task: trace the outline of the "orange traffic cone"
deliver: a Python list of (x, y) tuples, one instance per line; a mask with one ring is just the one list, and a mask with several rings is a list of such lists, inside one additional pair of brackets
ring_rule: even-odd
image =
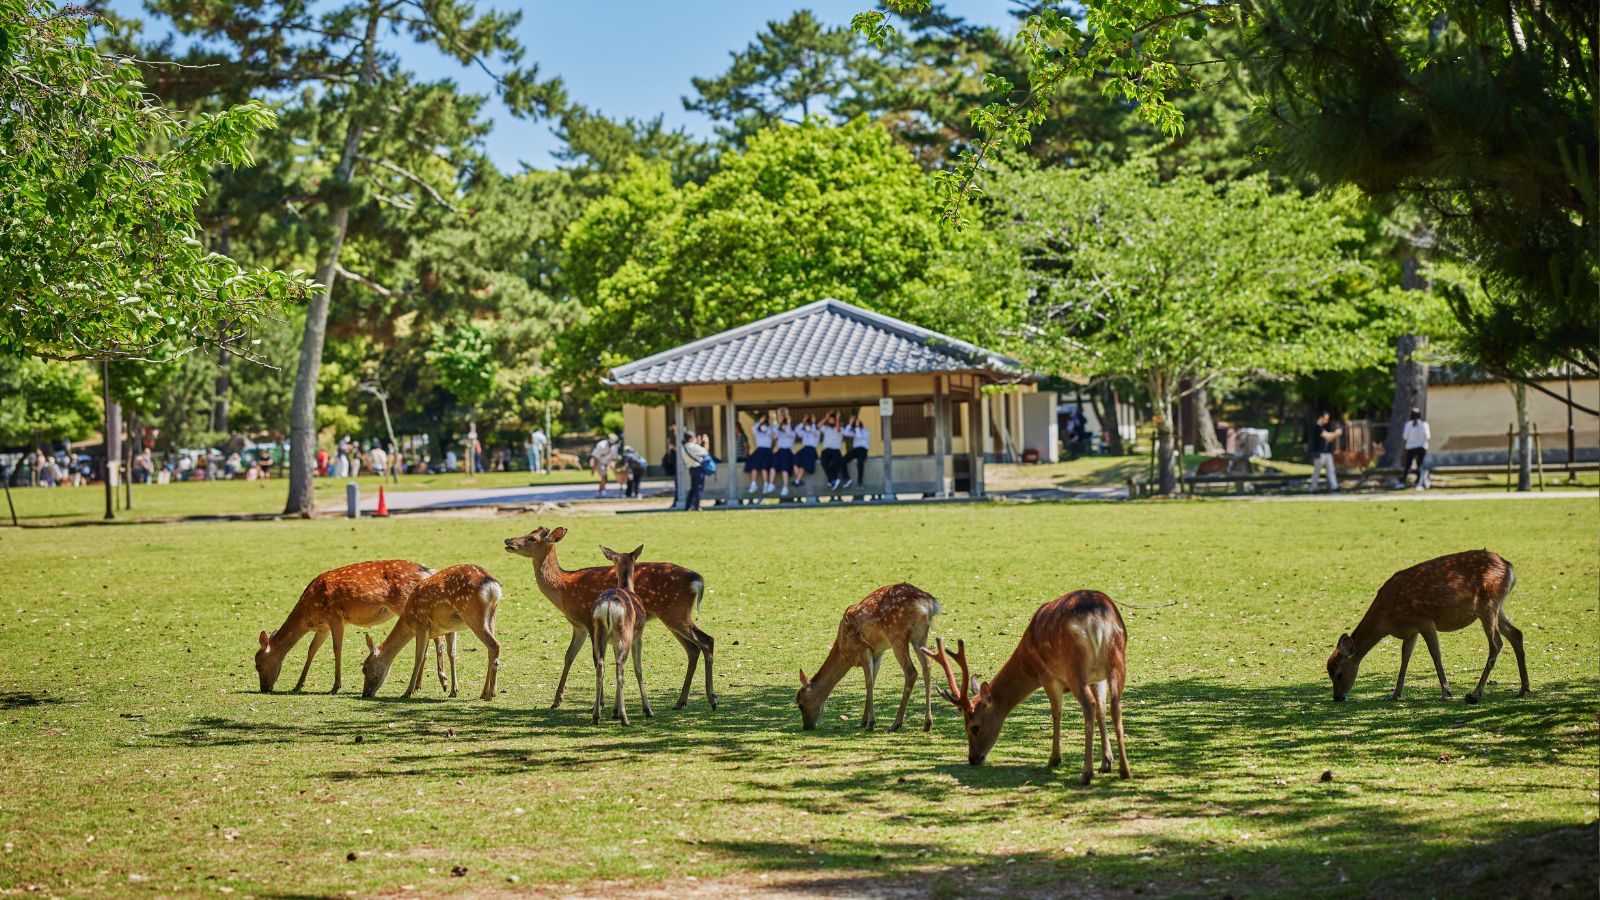
[(380, 485), (377, 508), (374, 514), (375, 517), (386, 517), (390, 515), (387, 507), (385, 494), (383, 486)]

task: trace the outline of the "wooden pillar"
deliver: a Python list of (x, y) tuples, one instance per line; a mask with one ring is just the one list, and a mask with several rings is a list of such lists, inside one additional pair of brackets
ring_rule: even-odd
[(724, 429), (727, 450), (726, 459), (723, 465), (726, 476), (726, 504), (731, 507), (738, 505), (738, 487), (737, 438), (738, 430), (736, 405), (733, 400), (734, 389), (731, 384), (726, 386), (726, 399), (724, 405), (725, 420)]
[(945, 380), (943, 376), (936, 376), (933, 404), (934, 412), (934, 448), (937, 482), (935, 496), (940, 498), (949, 497), (948, 484), (945, 475), (947, 430), (947, 414), (945, 408)]
[[(674, 509), (685, 509), (689, 477), (687, 464), (685, 456), (680, 450), (675, 455), (677, 469), (675, 479), (676, 488), (675, 492)], [(685, 433), (685, 422), (682, 403), (682, 394), (681, 390), (676, 393), (674, 405), (674, 418), (676, 439), (681, 443), (684, 439)]]
[(971, 496), (977, 498), (986, 496), (984, 481), (985, 455), (990, 443), (990, 423), (988, 398), (981, 393), (981, 383), (975, 380), (971, 405), (972, 417), (969, 442), (972, 448), (971, 489)]
[[(880, 429), (882, 437), (883, 455), (883, 482), (882, 497), (886, 500), (896, 500), (892, 472), (893, 454), (892, 421), (892, 411), (887, 415), (883, 415), (883, 405), (880, 400)], [(885, 377), (881, 382), (881, 398), (889, 401), (892, 409), (893, 400), (889, 388), (889, 380)]]

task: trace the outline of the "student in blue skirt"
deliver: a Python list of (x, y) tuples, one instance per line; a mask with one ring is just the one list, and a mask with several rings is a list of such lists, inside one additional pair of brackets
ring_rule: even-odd
[(801, 443), (801, 449), (795, 453), (793, 464), (794, 485), (798, 488), (804, 486), (806, 477), (811, 475), (815, 472), (818, 460), (818, 447), (821, 437), (821, 429), (817, 426), (815, 414), (807, 414), (796, 429), (796, 434)]
[(821, 449), (820, 458), (824, 476), (828, 481), (830, 490), (837, 490), (841, 477), (843, 432), (839, 423), (840, 416), (837, 411), (830, 411), (820, 423)]
[[(864, 470), (870, 447), (870, 433), (857, 413), (844, 428), (844, 436), (851, 440), (851, 449), (845, 456), (840, 467), (841, 473), (846, 476), (842, 487), (849, 487), (853, 484), (865, 485)], [(856, 467), (856, 475), (853, 479), (848, 477), (848, 467), (853, 460)]]
[(779, 497), (789, 496), (789, 481), (794, 465), (794, 445), (796, 434), (787, 408), (783, 408), (778, 411), (774, 435), (774, 449), (772, 471), (780, 481)]
[(753, 494), (759, 490), (764, 494), (773, 492), (772, 474), (773, 446), (776, 430), (768, 413), (762, 412), (758, 418), (753, 430), (754, 448), (747, 457), (745, 468), (750, 480), (747, 492)]

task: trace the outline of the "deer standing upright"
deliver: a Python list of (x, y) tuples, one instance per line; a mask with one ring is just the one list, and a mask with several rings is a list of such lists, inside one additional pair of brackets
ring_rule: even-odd
[(369, 655), (363, 663), (363, 697), (373, 697), (381, 687), (395, 659), (408, 643), (414, 643), (416, 653), (414, 667), (404, 697), (410, 697), (421, 685), (425, 661), (425, 648), (427, 639), (467, 629), (474, 633), (485, 646), (487, 653), (487, 672), (480, 699), (489, 700), (495, 697), (500, 648), (494, 632), (498, 605), (502, 595), (501, 585), (486, 570), (474, 565), (458, 565), (441, 570), (420, 584), (390, 633), (381, 644), (375, 645), (368, 633)]
[[(384, 560), (359, 563), (322, 573), (310, 582), (282, 625), (272, 632), (261, 631), (255, 661), (261, 692), (272, 692), (287, 653), (308, 632), (313, 634), (306, 661), (294, 690), (302, 690), (316, 652), (331, 633), (335, 660), (334, 684), (331, 693), (338, 694), (342, 681), (342, 645), (345, 626), (371, 627), (400, 615), (418, 585), (434, 570), (407, 560)], [(443, 687), (443, 647), (436, 643), (440, 680)]]
[(969, 749), (969, 764), (980, 765), (998, 738), (1003, 723), (1012, 710), (1041, 687), (1050, 699), (1053, 727), (1050, 767), (1061, 761), (1061, 711), (1063, 694), (1071, 693), (1083, 708), (1085, 737), (1083, 784), (1091, 783), (1094, 770), (1094, 740), (1096, 724), (1100, 729), (1102, 773), (1112, 770), (1105, 715), (1108, 704), (1117, 736), (1120, 777), (1130, 778), (1121, 713), (1121, 700), (1125, 682), (1126, 630), (1118, 609), (1108, 596), (1096, 591), (1074, 591), (1039, 607), (1013, 653), (991, 681), (981, 684), (969, 673), (962, 641), (953, 655), (962, 672), (959, 685), (941, 638), (937, 643), (937, 653), (921, 652), (944, 668), (950, 688), (939, 692), (963, 713)]
[[(538, 587), (570, 623), (572, 634), (552, 708), (560, 707), (571, 666), (591, 631), (593, 606), (598, 596), (615, 582), (613, 567), (596, 567), (567, 571), (560, 566), (555, 547), (567, 534), (567, 528), (537, 528), (525, 535), (504, 539), (507, 552), (532, 559)], [(676, 709), (686, 705), (700, 655), (705, 657), (705, 692), (712, 710), (718, 705), (713, 688), (713, 638), (695, 625), (694, 618), (705, 590), (702, 576), (684, 567), (669, 563), (639, 564), (635, 570), (635, 592), (646, 612), (646, 620), (657, 619), (676, 637), (688, 655), (688, 667)], [(642, 632), (635, 637), (633, 653), (636, 677), (642, 681)], [(647, 700), (643, 706), (647, 717), (654, 716)]]
[[(867, 691), (861, 727), (869, 730), (875, 727), (874, 689), (881, 656), (891, 649), (904, 674), (904, 686), (898, 714), (890, 731), (900, 730), (917, 677), (915, 651), (925, 647), (932, 617), (942, 612), (938, 601), (926, 592), (909, 584), (902, 583), (880, 587), (846, 609), (837, 629), (836, 638), (822, 666), (809, 679), (802, 668), (797, 699), (805, 730), (815, 729), (826, 702), (833, 689), (851, 669), (859, 666), (864, 672)], [(925, 698), (925, 731), (932, 728), (931, 701), (931, 681), (926, 657), (921, 659)]]
[[(645, 609), (633, 590), (637, 560), (644, 550), (642, 545), (630, 553), (618, 553), (602, 546), (601, 551), (614, 565), (616, 585), (602, 592), (594, 603), (591, 620), (591, 638), (596, 677), (596, 687), (593, 720), (595, 724), (600, 724), (604, 690), (603, 664), (607, 647), (612, 648), (616, 671), (615, 703), (612, 715), (624, 725), (630, 725), (625, 706), (625, 662), (645, 621)], [(637, 672), (642, 704), (649, 708), (641, 672)]]
[(1476, 621), (1482, 625), (1489, 643), (1488, 659), (1475, 689), (1464, 698), (1469, 703), (1478, 703), (1502, 646), (1502, 633), (1509, 639), (1516, 656), (1521, 680), (1520, 698), (1530, 692), (1522, 635), (1505, 614), (1502, 605), (1517, 581), (1511, 564), (1498, 555), (1484, 549), (1438, 557), (1403, 570), (1390, 577), (1381, 588), (1353, 633), (1341, 635), (1326, 664), (1336, 702), (1344, 700), (1354, 682), (1362, 659), (1384, 638), (1392, 635), (1402, 641), (1399, 675), (1391, 699), (1401, 698), (1408, 663), (1418, 635), (1422, 636), (1432, 657), (1444, 699), (1451, 698), (1436, 633), (1459, 630)]

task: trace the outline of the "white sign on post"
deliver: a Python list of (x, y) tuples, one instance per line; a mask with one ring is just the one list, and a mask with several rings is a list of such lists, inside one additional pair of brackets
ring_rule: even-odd
[(887, 397), (879, 399), (879, 412), (881, 417), (888, 417), (892, 416), (894, 408), (894, 402), (892, 398)]

